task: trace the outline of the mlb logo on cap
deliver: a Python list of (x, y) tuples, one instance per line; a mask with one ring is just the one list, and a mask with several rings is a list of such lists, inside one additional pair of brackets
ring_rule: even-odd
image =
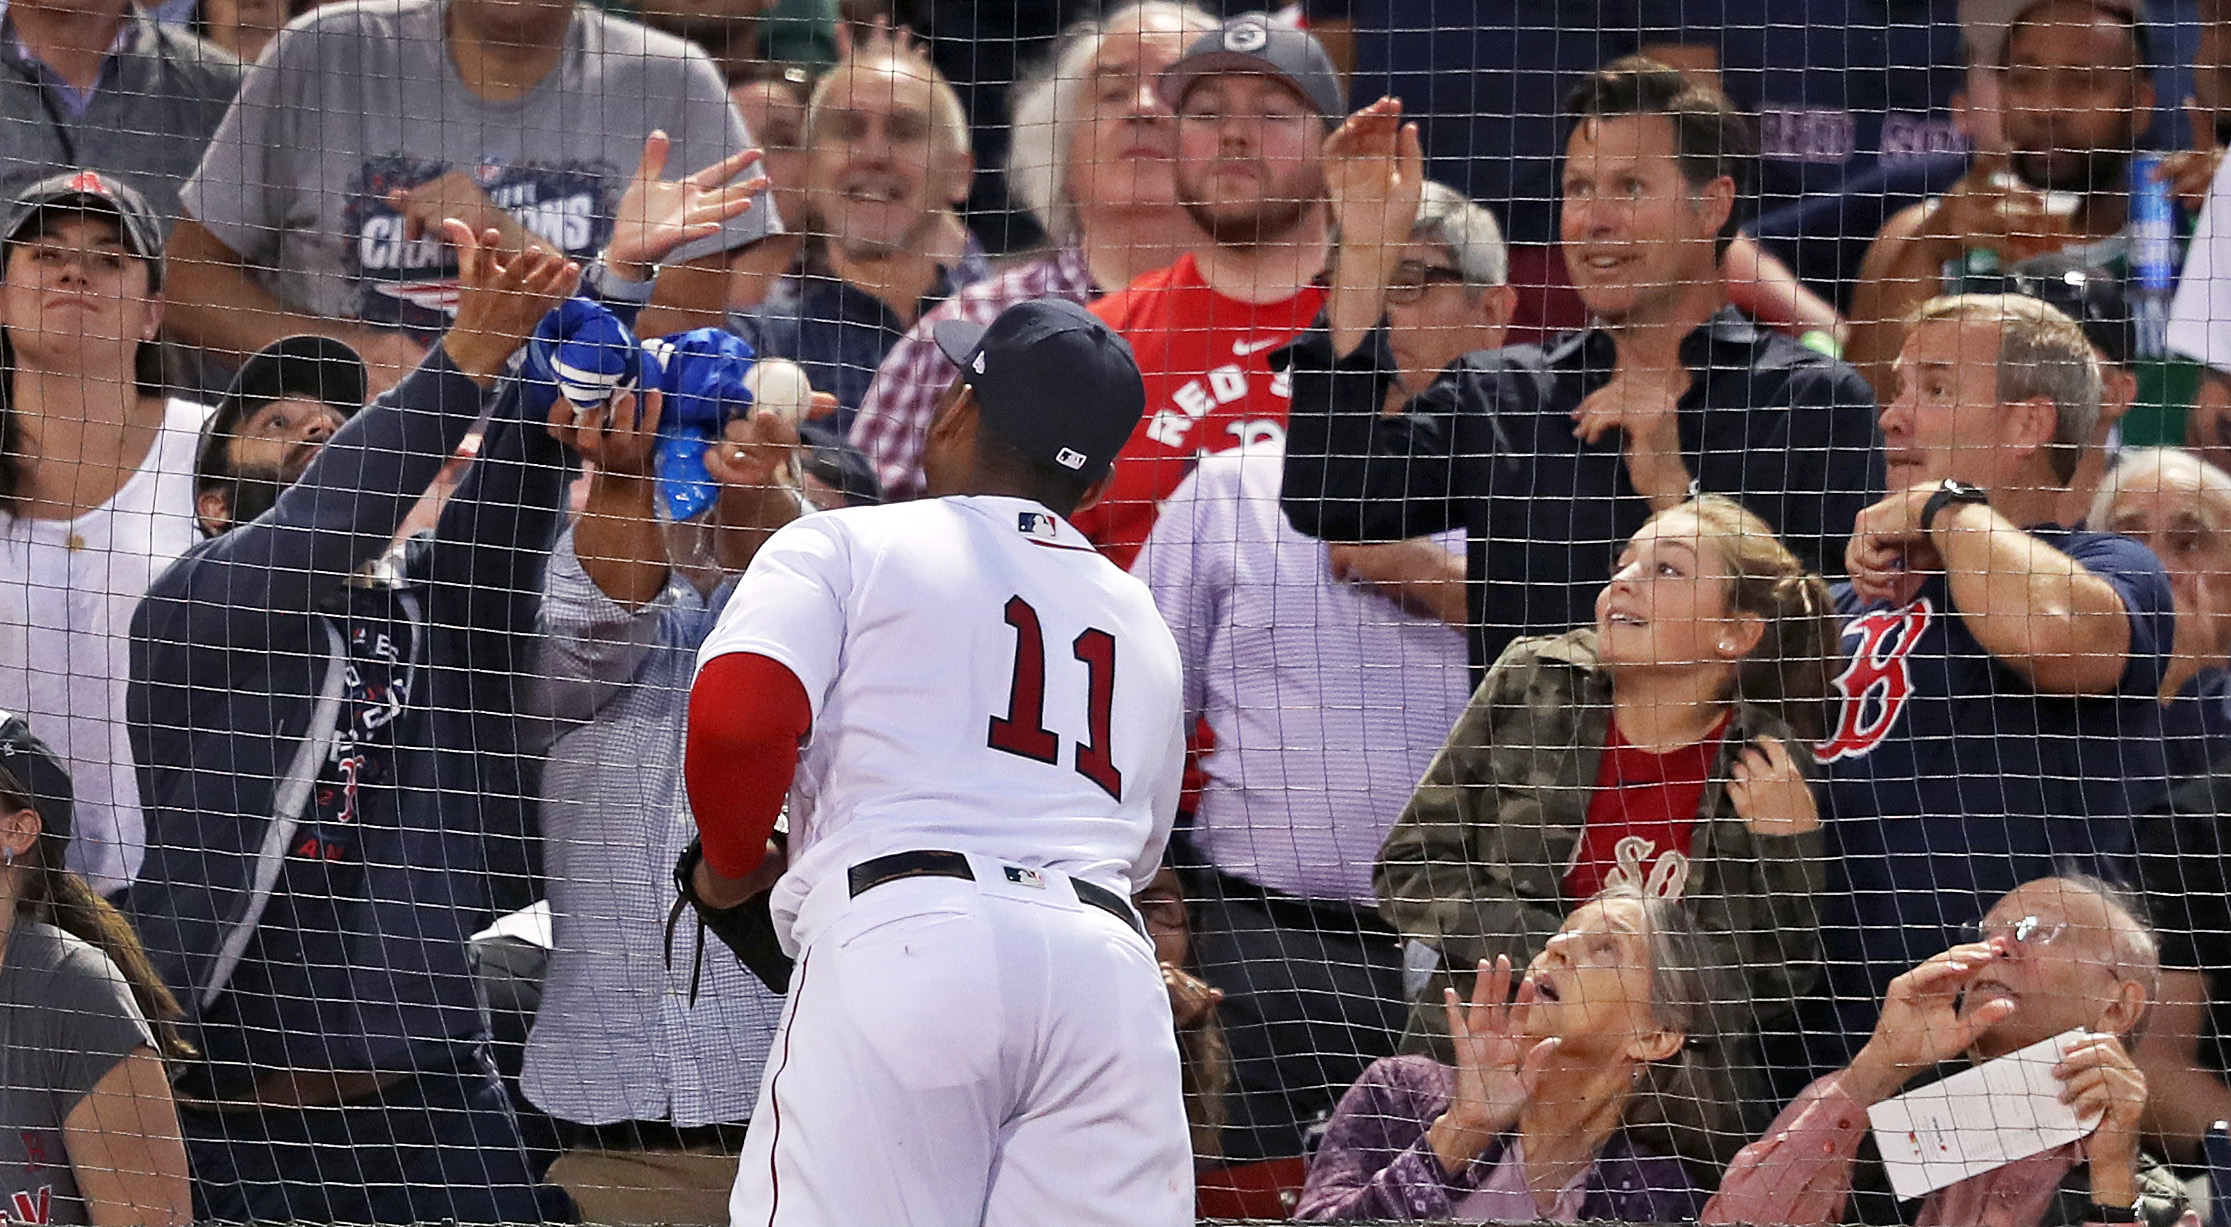
[(1034, 460), (1095, 481), (1109, 470), (1143, 414), (1146, 394), (1130, 344), (1087, 310), (1068, 299), (1038, 299), (1013, 304), (987, 326), (952, 319), (937, 324), (932, 335), (941, 352), (957, 366), (986, 428)]

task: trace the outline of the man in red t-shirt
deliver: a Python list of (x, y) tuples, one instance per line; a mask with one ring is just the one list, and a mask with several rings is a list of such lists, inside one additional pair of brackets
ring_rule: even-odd
[(1075, 517), (1075, 524), (1126, 568), (1153, 525), (1158, 506), (1190, 472), (1195, 458), (1257, 440), (1282, 441), (1291, 395), (1285, 375), (1273, 376), (1267, 358), (1316, 318), (1326, 295), (1318, 279), (1329, 253), (1322, 142), (1344, 111), (1344, 95), (1328, 57), (1312, 36), (1254, 14), (1233, 19), (1197, 41), (1161, 76), (1158, 87), (1180, 118), (1176, 183), (1180, 200), (1210, 241), (1207, 246), (1103, 299), (1092, 309), (1131, 343), (1147, 387), (1146, 414), (1115, 465), (1111, 489), (1098, 507)]

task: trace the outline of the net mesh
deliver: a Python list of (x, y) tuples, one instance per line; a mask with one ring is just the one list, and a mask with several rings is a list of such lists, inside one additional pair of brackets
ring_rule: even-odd
[(2231, 1105), (2215, 988), (2231, 935), (2218, 762), (2231, 746), (2231, 310), (2224, 19), (2217, 0), (1314, 0), (1268, 15), (1174, 3), (574, 0), (16, 0), (0, 30), (0, 902), (0, 1188), (10, 1220), (703, 1223), (1347, 1220), (2086, 1223), (2206, 1217)]

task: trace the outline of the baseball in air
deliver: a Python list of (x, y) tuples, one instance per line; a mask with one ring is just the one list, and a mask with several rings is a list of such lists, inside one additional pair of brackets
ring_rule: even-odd
[(805, 419), (813, 390), (805, 372), (797, 363), (784, 359), (764, 358), (756, 361), (743, 379), (745, 387), (752, 394), (754, 407), (772, 409), (785, 421), (794, 425)]

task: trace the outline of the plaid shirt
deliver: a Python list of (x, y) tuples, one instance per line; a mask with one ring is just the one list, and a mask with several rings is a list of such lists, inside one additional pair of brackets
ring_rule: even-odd
[(935, 346), (931, 330), (947, 319), (987, 324), (1015, 302), (1055, 297), (1087, 304), (1101, 296), (1080, 249), (1068, 245), (1057, 252), (961, 290), (921, 318), (889, 351), (860, 405), (850, 433), (850, 444), (869, 458), (888, 502), (918, 498), (925, 492), (918, 459), (939, 397), (951, 381), (953, 366)]

